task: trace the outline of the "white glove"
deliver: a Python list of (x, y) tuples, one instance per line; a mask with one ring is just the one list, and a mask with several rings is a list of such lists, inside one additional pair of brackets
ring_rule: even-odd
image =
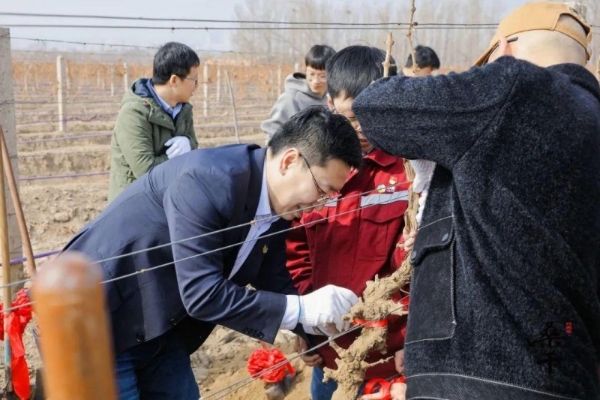
[(346, 321), (343, 321), (343, 326), (341, 331), (337, 329), (336, 325), (334, 323), (330, 323), (323, 326), (310, 326), (306, 324), (302, 324), (303, 330), (307, 333), (312, 335), (323, 336), (332, 337), (330, 336), (335, 336), (342, 332), (350, 328), (350, 322)]
[(175, 136), (168, 140), (164, 145), (169, 147), (166, 152), (168, 159), (172, 159), (172, 158), (185, 153), (191, 151), (191, 146), (190, 141), (187, 137), (183, 136)]
[(420, 226), (421, 224), (423, 213), (425, 206), (428, 194), (428, 189), (424, 189), (421, 193), (418, 202), (418, 211), (416, 215), (416, 217), (417, 225)]
[(425, 160), (409, 160), (412, 167), (415, 172), (415, 177), (412, 186), (413, 192), (420, 193), (427, 188), (433, 174), (436, 165), (434, 162)]
[(338, 332), (346, 330), (349, 326), (349, 321), (342, 321), (342, 316), (346, 315), (354, 304), (358, 301), (358, 297), (350, 290), (340, 287), (332, 285), (328, 285), (300, 298), (300, 305), (299, 322), (305, 327), (317, 327), (325, 333), (331, 334), (334, 325)]

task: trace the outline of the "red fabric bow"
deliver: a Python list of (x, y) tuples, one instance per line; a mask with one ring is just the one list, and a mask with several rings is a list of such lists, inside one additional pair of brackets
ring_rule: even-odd
[[(255, 350), (250, 356), (248, 360), (247, 369), (249, 373), (252, 377), (255, 377), (263, 371), (272, 367), (282, 362), (287, 360), (286, 358), (280, 350), (275, 348), (269, 350), (269, 349), (264, 348)], [(281, 381), (285, 378), (286, 374), (295, 375), (295, 370), (291, 364), (288, 362), (281, 366), (261, 375), (260, 379), (268, 383), (276, 383)]]
[(22, 336), (28, 323), (32, 318), (32, 309), (28, 298), (25, 289), (21, 289), (17, 294), (16, 298), (11, 307), (13, 310), (7, 313), (3, 312), (3, 304), (0, 303), (0, 332), (2, 335), (7, 334), (10, 343), (11, 355), (11, 363), (12, 381), (15, 392), (20, 399), (29, 399), (31, 394), (28, 368), (25, 357), (25, 351)]

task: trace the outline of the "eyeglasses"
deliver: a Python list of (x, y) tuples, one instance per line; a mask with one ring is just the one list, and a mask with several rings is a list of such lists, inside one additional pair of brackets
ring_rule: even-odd
[[(486, 65), (489, 61), (489, 59), (493, 53), (497, 50), (500, 44), (499, 40), (490, 51), (485, 59), (482, 63), (481, 66)], [(507, 39), (507, 43), (512, 43), (517, 41), (518, 39), (518, 37), (512, 37), (514, 38)]]
[(182, 77), (185, 79), (186, 79), (194, 81), (195, 87), (199, 86), (198, 85), (198, 77), (194, 78), (186, 77)]
[(320, 82), (321, 82), (325, 83), (327, 80), (326, 76), (321, 74), (313, 74), (309, 73), (306, 75), (308, 80), (317, 80)]
[(323, 190), (321, 188), (318, 184), (310, 165), (307, 159), (301, 154), (299, 155), (304, 161), (310, 173), (313, 180), (315, 186), (320, 197), (316, 201), (317, 204), (323, 204), (336, 199), (340, 197), (340, 192), (333, 192), (330, 196)]

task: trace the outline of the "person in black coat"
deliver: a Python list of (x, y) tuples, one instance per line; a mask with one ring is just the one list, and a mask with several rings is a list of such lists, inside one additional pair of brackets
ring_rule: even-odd
[(431, 160), (437, 164), (411, 259), (414, 268), (405, 349), (406, 397), (410, 399), (520, 399), (599, 398), (600, 325), (600, 87), (594, 76), (585, 69), (592, 30), (574, 10), (561, 3), (540, 2), (523, 6), (504, 18), (488, 51), (477, 62), (481, 66), (460, 74), (420, 78), (393, 77), (375, 82), (357, 97), (352, 107), (368, 140), (380, 149), (402, 158)]

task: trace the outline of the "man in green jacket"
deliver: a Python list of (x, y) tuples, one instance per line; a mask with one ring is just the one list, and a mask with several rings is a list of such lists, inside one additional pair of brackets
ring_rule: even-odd
[(108, 198), (109, 202), (119, 195), (128, 185), (155, 166), (181, 154), (188, 152), (199, 147), (194, 131), (192, 107), (189, 101), (198, 84), (198, 69), (200, 62), (198, 55), (189, 47), (181, 43), (169, 42), (160, 48), (154, 58), (152, 79), (138, 79), (126, 93), (123, 98), (111, 141), (110, 185)]

